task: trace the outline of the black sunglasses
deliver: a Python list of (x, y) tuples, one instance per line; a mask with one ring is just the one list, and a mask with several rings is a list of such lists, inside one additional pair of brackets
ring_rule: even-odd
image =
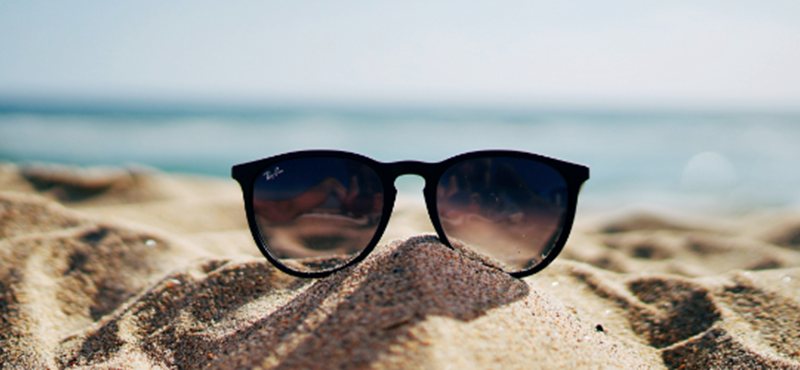
[(514, 151), (481, 151), (462, 154), (438, 163), (410, 161), (382, 163), (358, 154), (328, 150), (294, 152), (233, 166), (232, 175), (243, 190), (247, 219), (256, 244), (267, 259), (283, 272), (300, 277), (322, 277), (363, 260), (375, 247), (387, 226), (397, 193), (394, 184), (397, 177), (408, 174), (419, 175), (425, 179), (424, 195), (429, 215), (441, 242), (452, 248), (466, 248), (485, 256), (492, 264), (516, 277), (528, 276), (543, 269), (554, 260), (565, 244), (572, 226), (580, 187), (589, 177), (588, 167), (534, 154)]

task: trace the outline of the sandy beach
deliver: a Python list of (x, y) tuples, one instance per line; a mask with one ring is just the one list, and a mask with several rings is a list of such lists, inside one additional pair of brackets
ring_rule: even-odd
[(381, 245), (362, 263), (323, 279), (300, 279), (283, 274), (262, 258), (248, 231), (239, 188), (233, 180), (166, 174), (146, 168), (84, 168), (48, 165), (17, 166), (6, 162), (0, 168), (0, 369), (657, 369), (800, 369), (800, 212), (796, 210), (763, 210), (743, 215), (701, 215), (641, 208), (579, 214), (569, 242), (555, 263), (534, 276), (518, 280), (439, 243), (432, 235), (428, 216), (415, 199), (400, 198)]

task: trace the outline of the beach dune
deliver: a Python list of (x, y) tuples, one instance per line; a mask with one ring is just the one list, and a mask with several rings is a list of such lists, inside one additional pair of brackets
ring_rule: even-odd
[(239, 189), (233, 181), (167, 174), (143, 168), (81, 168), (60, 166), (0, 164), (0, 369), (339, 369), (800, 369), (800, 214), (788, 210), (755, 212), (744, 216), (686, 216), (674, 212), (634, 211), (581, 215), (568, 245), (555, 263), (532, 277), (517, 279), (440, 243), (425, 227), (426, 211), (408, 202), (399, 204), (387, 234), (392, 237), (361, 263), (323, 279), (298, 279), (280, 272), (261, 257), (247, 230)]

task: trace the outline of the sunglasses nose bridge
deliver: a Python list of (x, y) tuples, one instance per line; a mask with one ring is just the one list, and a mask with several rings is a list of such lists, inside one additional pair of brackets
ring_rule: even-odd
[(390, 163), (388, 165), (393, 180), (397, 180), (398, 177), (406, 175), (416, 175), (422, 177), (425, 181), (425, 187), (429, 186), (428, 181), (432, 180), (435, 174), (435, 164), (418, 161), (402, 161)]
[[(438, 222), (438, 217), (434, 215), (436, 207), (435, 204), (435, 191), (438, 180), (436, 176), (440, 169), (437, 163), (430, 163), (418, 161), (402, 161), (400, 162), (386, 163), (385, 174), (388, 174), (396, 190), (398, 185), (398, 178), (400, 187), (409, 183), (403, 183), (402, 177), (413, 178), (417, 177), (416, 182), (420, 178), (423, 180), (422, 197), (418, 199), (419, 195), (413, 195), (406, 199), (406, 204), (414, 204), (414, 207), (424, 207), (430, 218), (430, 229), (426, 228), (426, 232), (436, 232), (441, 241), (444, 234)], [(403, 188), (407, 191), (412, 189)], [(415, 188), (420, 183), (417, 182)]]

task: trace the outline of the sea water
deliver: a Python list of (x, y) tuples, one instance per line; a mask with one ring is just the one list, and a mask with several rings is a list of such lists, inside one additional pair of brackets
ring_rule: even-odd
[[(605, 208), (644, 203), (696, 210), (744, 211), (761, 207), (799, 206), (800, 198), (800, 113), (706, 113), (621, 111), (611, 112), (492, 109), (313, 108), (303, 107), (246, 109), (43, 109), (0, 108), (0, 160), (15, 162), (50, 162), (83, 165), (113, 165), (142, 164), (166, 171), (228, 177), (231, 165), (291, 151), (307, 149), (338, 149), (360, 153), (381, 161), (413, 160), (438, 161), (463, 152), (484, 149), (513, 149), (537, 153), (590, 166), (592, 175), (581, 192), (581, 208)], [(400, 181), (397, 185), (402, 192), (419, 192), (422, 183)]]

